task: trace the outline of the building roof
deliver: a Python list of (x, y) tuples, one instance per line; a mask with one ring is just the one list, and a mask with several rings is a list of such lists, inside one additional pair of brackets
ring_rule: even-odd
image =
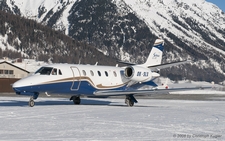
[(12, 64), (13, 63), (10, 63), (6, 61), (0, 61), (0, 64), (4, 64), (5, 63), (12, 66), (25, 72), (30, 73), (30, 72), (24, 69)]
[(41, 67), (45, 65), (47, 65), (49, 64), (43, 61), (37, 61), (33, 59), (18, 59), (12, 60), (8, 58), (3, 58), (5, 59), (0, 59), (0, 63), (4, 62), (8, 62), (7, 63), (12, 65), (13, 66), (21, 69), (22, 70), (26, 70), (26, 71), (31, 73), (36, 71), (37, 70)]

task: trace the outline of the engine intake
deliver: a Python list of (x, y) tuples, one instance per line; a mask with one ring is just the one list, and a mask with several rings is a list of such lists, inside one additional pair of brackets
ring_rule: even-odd
[(125, 77), (130, 78), (134, 75), (134, 72), (133, 67), (127, 67), (125, 70)]
[(127, 67), (126, 67), (124, 72), (125, 72), (124, 74), (126, 78), (131, 80), (140, 82), (144, 82), (148, 81), (152, 79), (152, 73), (150, 69), (144, 67), (136, 66), (129, 66)]

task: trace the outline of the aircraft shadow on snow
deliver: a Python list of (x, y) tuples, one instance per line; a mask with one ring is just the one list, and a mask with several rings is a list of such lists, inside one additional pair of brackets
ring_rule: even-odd
[[(91, 99), (82, 99), (81, 103), (80, 105), (92, 105), (105, 106), (122, 107), (127, 107), (127, 105), (119, 102), (106, 101)], [(56, 100), (55, 101), (51, 100), (41, 100), (36, 102), (36, 106), (42, 106), (59, 105), (66, 105), (79, 106), (79, 105), (74, 105), (72, 101)], [(16, 100), (0, 100), (0, 106), (4, 106), (8, 107), (15, 106), (28, 107), (28, 101)], [(137, 105), (134, 107), (161, 107), (159, 106), (142, 105), (141, 105)]]
[[(36, 102), (36, 106), (41, 106), (58, 105), (70, 105), (79, 106), (79, 105), (74, 105), (72, 101), (54, 100), (56, 101), (45, 100), (41, 101), (41, 100)], [(28, 104), (28, 101), (16, 100), (0, 100), (0, 106), (26, 106), (27, 108)], [(90, 99), (82, 99), (81, 103), (80, 105), (110, 105), (111, 103), (115, 103), (117, 102), (105, 101)]]

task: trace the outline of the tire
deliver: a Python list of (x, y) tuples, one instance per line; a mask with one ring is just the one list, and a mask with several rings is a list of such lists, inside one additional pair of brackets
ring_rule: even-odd
[(131, 107), (135, 104), (134, 103), (130, 98), (126, 98), (125, 101), (126, 104), (130, 107)]
[(73, 101), (75, 105), (79, 105), (81, 101), (79, 96), (73, 96)]
[(36, 104), (35, 103), (34, 100), (30, 100), (29, 102), (29, 106), (32, 107)]
[(128, 103), (129, 108), (130, 107), (133, 107), (134, 103), (134, 102), (130, 100)]

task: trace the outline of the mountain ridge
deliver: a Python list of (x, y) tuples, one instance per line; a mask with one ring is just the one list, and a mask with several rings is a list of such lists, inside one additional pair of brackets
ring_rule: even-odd
[(115, 65), (116, 63), (115, 59), (104, 55), (92, 46), (84, 42), (75, 40), (65, 35), (58, 31), (54, 31), (49, 27), (41, 25), (41, 24), (29, 19), (23, 18), (19, 16), (4, 12), (0, 10), (0, 14), (5, 16), (0, 16), (0, 47), (2, 46), (5, 48), (0, 48), (0, 57), (8, 57), (13, 59), (22, 57), (45, 61), (51, 60), (52, 62), (59, 63), (89, 63), (94, 64), (100, 60), (106, 60), (103, 62), (99, 62), (99, 64), (105, 64)]
[[(156, 38), (160, 37), (165, 40), (165, 48), (163, 62), (170, 62), (189, 59), (190, 58), (198, 61), (195, 63), (160, 71), (162, 75), (170, 75), (179, 79), (183, 79), (182, 75), (187, 78), (195, 80), (201, 79), (202, 74), (197, 72), (204, 72), (203, 80), (210, 81), (223, 81), (225, 74), (225, 14), (216, 6), (204, 0), (199, 1), (189, 0), (136, 0), (132, 1), (128, 0), (98, 0), (90, 2), (86, 0), (55, 0), (50, 2), (45, 0), (38, 0), (33, 4), (28, 0), (23, 0), (13, 1), (5, 0), (0, 5), (2, 10), (7, 11), (22, 16), (33, 19), (43, 24), (60, 31), (79, 41), (84, 41), (95, 47), (106, 55), (126, 61), (137, 63), (143, 63), (145, 60)], [(35, 5), (31, 10), (30, 5)]]

